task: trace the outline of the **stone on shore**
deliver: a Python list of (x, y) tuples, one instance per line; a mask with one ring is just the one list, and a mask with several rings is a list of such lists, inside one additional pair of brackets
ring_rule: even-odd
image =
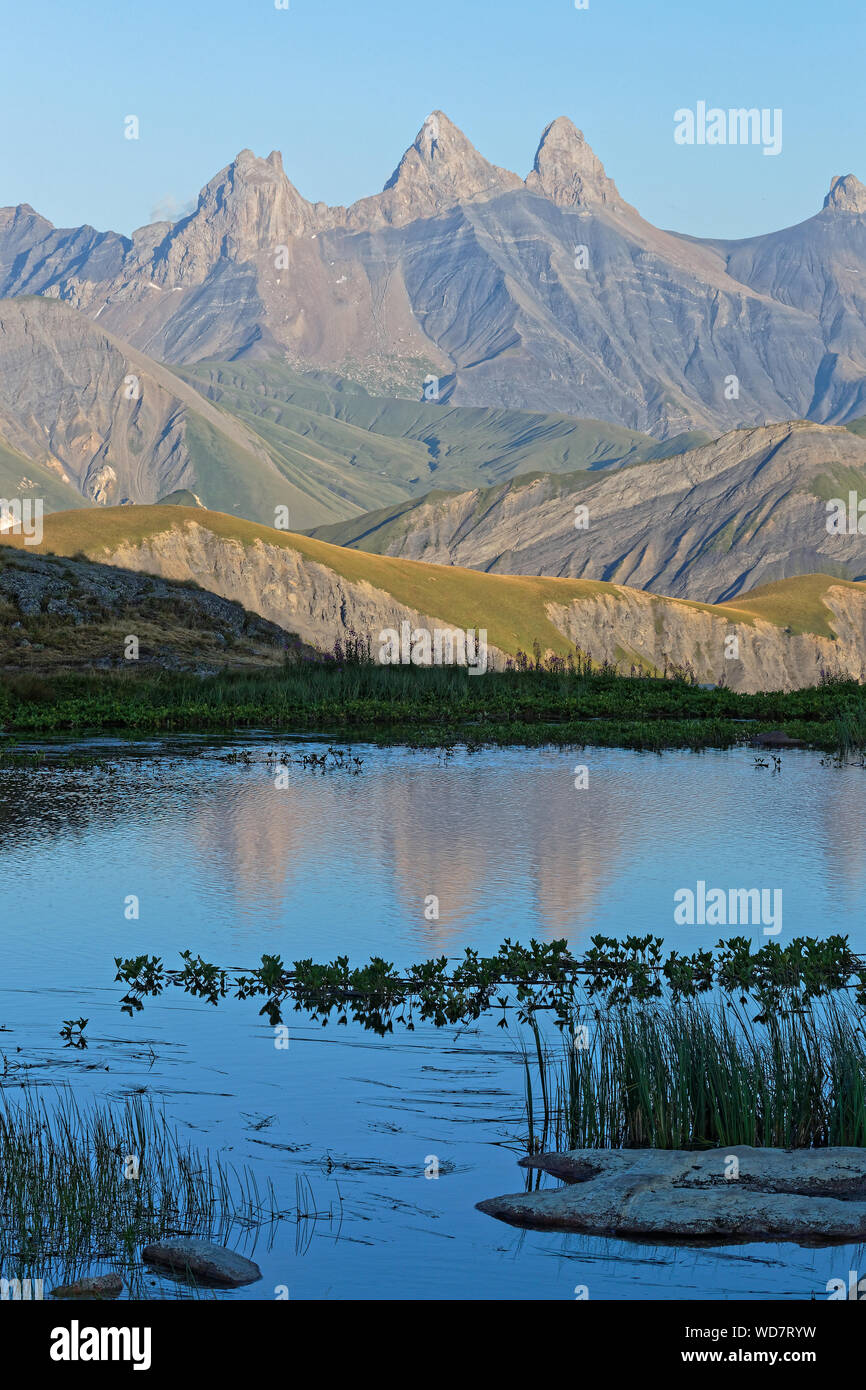
[(252, 1261), (228, 1249), (204, 1240), (192, 1238), (181, 1238), (154, 1243), (145, 1247), (142, 1254), (146, 1262), (167, 1267), (175, 1272), (190, 1275), (197, 1279), (232, 1287), (236, 1287), (254, 1282), (262, 1277), (259, 1267)]
[(479, 1210), (515, 1225), (657, 1239), (735, 1240), (790, 1239), (809, 1244), (866, 1238), (866, 1149), (840, 1148), (782, 1150), (736, 1146), (699, 1152), (640, 1149), (624, 1150), (578, 1150), (521, 1159), (522, 1166), (540, 1169), (566, 1182), (563, 1188), (501, 1196), (477, 1203)]
[(111, 1273), (98, 1276), (83, 1278), (70, 1284), (59, 1286), (51, 1291), (51, 1296), (58, 1299), (85, 1300), (116, 1299), (123, 1290), (123, 1280), (119, 1275)]

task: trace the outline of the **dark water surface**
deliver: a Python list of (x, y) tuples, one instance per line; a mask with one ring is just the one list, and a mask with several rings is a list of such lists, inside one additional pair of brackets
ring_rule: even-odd
[[(590, 1298), (825, 1298), (827, 1280), (866, 1266), (863, 1248), (802, 1249), (794, 1245), (679, 1248), (515, 1230), (475, 1211), (478, 1199), (522, 1189), (523, 1067), (516, 1030), (486, 1019), (469, 1028), (398, 1030), (387, 1038), (289, 1013), (290, 1047), (280, 1051), (255, 1002), (208, 1004), (171, 991), (131, 1019), (121, 1014), (112, 958), (148, 952), (173, 964), (184, 947), (222, 965), (253, 966), (265, 951), (285, 959), (383, 956), (399, 965), (472, 947), (493, 952), (503, 939), (564, 938), (581, 948), (593, 933), (656, 932), (669, 947), (692, 950), (735, 932), (673, 926), (673, 892), (704, 879), (710, 886), (783, 889), (783, 943), (798, 934), (848, 933), (858, 948), (866, 948), (866, 770), (823, 768), (816, 753), (787, 752), (780, 775), (755, 770), (750, 751), (640, 755), (618, 750), (499, 750), (453, 754), (355, 746), (363, 769), (322, 774), (291, 764), (287, 787), (277, 787), (263, 752), (287, 746), (268, 737), (210, 746), (187, 740), (127, 747), (106, 741), (87, 749), (119, 757), (116, 771), (0, 771), (0, 872), (3, 888), (0, 1050), (16, 1063), (5, 1085), (70, 1083), (78, 1098), (119, 1099), (142, 1086), (164, 1105), (183, 1137), (271, 1180), (286, 1207), (295, 1205), (297, 1175), (308, 1179), (321, 1220), (283, 1223), (248, 1249), (263, 1269), (263, 1282), (220, 1298), (271, 1298), (284, 1285), (292, 1298), (573, 1298), (576, 1285), (588, 1286)], [(88, 1016), (86, 1051), (64, 1049), (58, 1034), (63, 1019)], [(252, 749), (251, 765), (226, 762), (228, 749)], [(124, 904), (133, 893), (140, 899), (140, 920), (125, 920)], [(439, 921), (425, 920), (425, 899), (439, 898)], [(575, 764), (588, 767), (589, 786), (574, 788)], [(435, 1156), (441, 1176), (426, 1177)]]

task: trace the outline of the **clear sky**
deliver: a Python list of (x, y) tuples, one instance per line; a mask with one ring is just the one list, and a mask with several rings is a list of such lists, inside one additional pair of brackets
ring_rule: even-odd
[[(27, 202), (58, 225), (92, 224), (126, 233), (173, 208), (179, 212), (240, 149), (282, 150), (286, 172), (305, 197), (343, 204), (380, 189), (431, 109), (442, 108), (490, 160), (526, 175), (542, 128), (556, 115), (569, 115), (582, 130), (627, 199), (655, 224), (701, 235), (744, 236), (792, 224), (818, 211), (833, 174), (853, 172), (866, 182), (864, 69), (865, 0), (591, 0), (584, 11), (571, 0), (294, 0), (286, 11), (268, 0), (0, 0), (4, 76), (0, 91), (0, 205)], [(709, 106), (783, 109), (783, 147), (775, 158), (752, 146), (678, 146), (673, 141), (674, 112), (704, 99)], [(124, 139), (125, 116), (139, 116), (140, 140)]]

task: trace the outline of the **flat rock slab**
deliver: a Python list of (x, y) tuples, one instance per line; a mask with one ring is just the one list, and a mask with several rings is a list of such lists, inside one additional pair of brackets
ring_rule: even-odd
[(70, 1284), (59, 1286), (51, 1291), (52, 1297), (61, 1299), (82, 1300), (104, 1300), (116, 1299), (123, 1290), (123, 1279), (117, 1274), (106, 1274), (101, 1276), (87, 1277)]
[(730, 1240), (791, 1239), (810, 1244), (866, 1238), (866, 1149), (838, 1148), (784, 1150), (735, 1146), (699, 1152), (640, 1149), (620, 1150), (576, 1150), (521, 1159), (522, 1166), (540, 1169), (567, 1182), (558, 1190), (512, 1194), (478, 1202), (481, 1211), (516, 1225), (660, 1239)]
[(142, 1253), (143, 1261), (166, 1267), (176, 1272), (187, 1274), (208, 1282), (231, 1287), (236, 1287), (254, 1282), (262, 1277), (259, 1267), (252, 1261), (228, 1249), (200, 1239), (184, 1238), (154, 1243), (145, 1247)]

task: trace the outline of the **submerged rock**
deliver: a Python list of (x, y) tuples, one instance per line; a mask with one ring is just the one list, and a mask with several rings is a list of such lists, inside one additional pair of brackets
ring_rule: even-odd
[(123, 1290), (123, 1280), (119, 1275), (110, 1273), (103, 1275), (83, 1278), (70, 1284), (59, 1286), (51, 1291), (52, 1297), (61, 1299), (84, 1300), (116, 1299)]
[(784, 730), (774, 730), (754, 735), (749, 741), (750, 746), (755, 747), (778, 748), (801, 748), (806, 746), (803, 740), (790, 737)]
[(254, 1282), (262, 1277), (259, 1267), (252, 1261), (228, 1249), (202, 1239), (184, 1238), (154, 1243), (145, 1247), (142, 1253), (145, 1262), (164, 1266), (176, 1272), (185, 1273), (209, 1282), (234, 1287)]
[(480, 1211), (517, 1225), (639, 1237), (712, 1240), (794, 1239), (809, 1243), (866, 1238), (866, 1149), (840, 1148), (785, 1150), (734, 1146), (702, 1152), (653, 1150), (577, 1150), (522, 1159), (522, 1166), (540, 1168), (568, 1184), (557, 1190), (505, 1195), (477, 1203)]

